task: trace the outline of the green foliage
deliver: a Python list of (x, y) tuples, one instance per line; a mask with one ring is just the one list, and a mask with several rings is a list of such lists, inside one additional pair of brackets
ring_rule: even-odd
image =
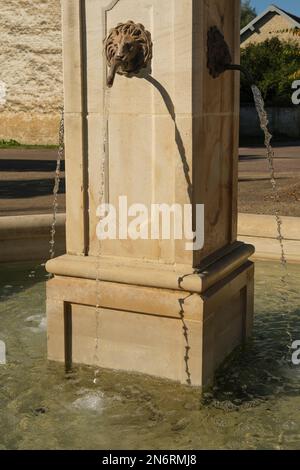
[(12, 149), (16, 148), (31, 149), (55, 149), (59, 147), (55, 145), (37, 145), (25, 144), (21, 144), (15, 140), (12, 139), (8, 140), (0, 139), (0, 149)]
[(242, 0), (241, 3), (241, 29), (243, 28), (254, 19), (257, 15), (255, 8), (254, 9), (251, 5), (251, 1), (249, 0)]
[[(241, 65), (250, 72), (253, 78), (254, 82), (260, 89), (267, 105), (280, 106), (291, 106), (292, 82), (299, 76), (300, 66), (300, 44), (293, 42), (287, 42), (281, 41), (275, 37), (258, 44), (250, 44), (241, 51)], [(248, 103), (253, 101), (252, 92), (244, 76), (241, 76), (241, 103)]]
[(10, 140), (6, 140), (0, 139), (0, 148), (13, 148), (18, 147), (21, 145), (18, 142), (12, 139)]

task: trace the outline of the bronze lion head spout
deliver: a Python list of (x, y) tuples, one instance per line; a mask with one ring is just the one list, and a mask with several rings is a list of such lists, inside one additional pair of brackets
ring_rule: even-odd
[(121, 23), (111, 30), (104, 42), (105, 54), (110, 70), (107, 80), (107, 86), (112, 88), (116, 73), (123, 75), (131, 76), (133, 74), (138, 74), (142, 69), (147, 67), (152, 58), (152, 44), (151, 35), (142, 24), (137, 24), (132, 21), (128, 21), (127, 23)]

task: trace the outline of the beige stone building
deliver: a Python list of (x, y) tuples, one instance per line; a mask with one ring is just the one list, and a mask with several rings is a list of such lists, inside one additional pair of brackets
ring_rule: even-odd
[(251, 43), (259, 43), (264, 41), (273, 37), (277, 37), (283, 40), (299, 40), (300, 36), (296, 34), (300, 31), (300, 18), (281, 9), (274, 5), (270, 5), (262, 14), (258, 16), (244, 28), (241, 30), (241, 46), (244, 47)]
[(57, 137), (60, 109), (63, 103), (62, 82), (61, 12), (60, 0), (5, 0), (1, 5), (0, 27), (1, 49), (0, 90), (0, 139), (14, 139), (21, 143), (34, 144), (57, 144)]

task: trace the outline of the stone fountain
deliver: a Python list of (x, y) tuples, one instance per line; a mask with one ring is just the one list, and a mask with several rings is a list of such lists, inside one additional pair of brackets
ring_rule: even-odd
[[(214, 75), (208, 66), (208, 33), (215, 27), (224, 34), (233, 62), (239, 63), (240, 38), (239, 21), (241, 0), (62, 0), (63, 20), (67, 223), (67, 255), (48, 261), (47, 270), (55, 276), (47, 284), (48, 356), (51, 360), (94, 365), (99, 367), (138, 372), (199, 386), (211, 384), (216, 369), (234, 348), (244, 342), (251, 332), (253, 315), (253, 290), (254, 268), (250, 258), (254, 247), (237, 242), (237, 205), (239, 106), (239, 76), (234, 70)], [(154, 204), (205, 205), (204, 246), (196, 251), (187, 250), (185, 241), (177, 239), (121, 239), (98, 241), (97, 234), (99, 193), (101, 186), (104, 190), (105, 201), (117, 207), (120, 196), (126, 196), (128, 204), (141, 203), (148, 207)], [(129, 19), (137, 26), (136, 41), (144, 34), (143, 57), (132, 54), (132, 64), (125, 60), (135, 49), (130, 41), (114, 41), (109, 33), (113, 30), (113, 38), (127, 30), (123, 28)], [(107, 84), (111, 86), (109, 112), (106, 120), (106, 106)], [(101, 171), (105, 141), (105, 165)], [(194, 209), (189, 217), (196, 217)], [(141, 52), (141, 43), (136, 50)]]

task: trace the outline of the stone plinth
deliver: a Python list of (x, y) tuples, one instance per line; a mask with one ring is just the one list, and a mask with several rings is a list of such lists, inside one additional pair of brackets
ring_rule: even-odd
[[(99, 365), (103, 367), (141, 372), (201, 386), (210, 382), (216, 368), (228, 354), (250, 334), (253, 309), (253, 266), (248, 260), (254, 248), (237, 242), (237, 188), (239, 93), (239, 76), (233, 72), (226, 72), (221, 78), (213, 79), (207, 69), (207, 30), (216, 24), (224, 33), (235, 61), (239, 61), (239, 0), (166, 0), (72, 1), (63, 1), (67, 197), (67, 255), (47, 263), (47, 269), (56, 276), (48, 284), (48, 343), (49, 359)], [(96, 235), (96, 213), (101, 185), (101, 163), (104, 133), (104, 101), (107, 70), (101, 46), (109, 29), (129, 19), (141, 23), (151, 32), (153, 43), (153, 57), (151, 69), (136, 77), (117, 76), (110, 94), (110, 110), (107, 126), (108, 140), (104, 182), (106, 201), (118, 207), (119, 196), (127, 195), (129, 204), (140, 203), (148, 207), (152, 204), (205, 204), (205, 241), (202, 250), (186, 251), (184, 240), (113, 240), (101, 242), (101, 256)], [(95, 280), (99, 272), (100, 282)]]

